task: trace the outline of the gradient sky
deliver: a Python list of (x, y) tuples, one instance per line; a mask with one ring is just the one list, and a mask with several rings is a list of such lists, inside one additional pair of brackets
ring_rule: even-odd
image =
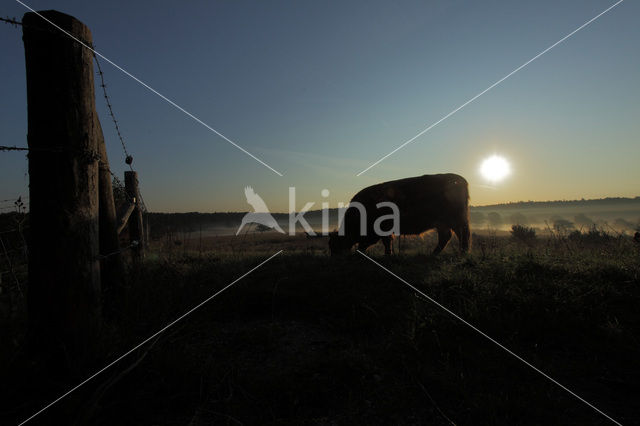
[[(361, 188), (384, 180), (440, 172), (457, 172), (468, 178), (473, 205), (524, 200), (572, 199), (640, 195), (640, 48), (640, 4), (626, 1), (394, 155), (358, 178), (355, 174), (614, 3), (610, 0), (513, 2), (413, 1), (399, 2), (377, 1), (342, 2), (208, 1), (105, 2), (26, 0), (35, 10), (56, 9), (75, 16), (91, 28), (97, 50), (284, 174), (281, 178), (103, 61), (103, 67), (114, 109), (138, 171), (146, 203), (152, 211), (248, 211), (242, 188), (251, 184), (273, 211), (288, 211), (288, 186), (297, 186), (298, 208), (308, 200), (320, 207), (322, 188), (330, 189), (330, 206), (347, 201)], [(24, 56), (20, 30), (0, 23), (0, 122), (3, 145), (26, 146), (27, 125)], [(24, 153), (0, 153), (0, 200), (28, 194), (27, 160)], [(124, 158), (101, 96), (96, 99), (112, 167), (120, 176), (125, 169)], [(495, 153), (504, 155), (512, 163), (512, 176), (492, 186), (478, 172), (482, 159)], [(6, 0), (0, 9), (0, 15), (21, 17), (26, 10), (20, 4)]]

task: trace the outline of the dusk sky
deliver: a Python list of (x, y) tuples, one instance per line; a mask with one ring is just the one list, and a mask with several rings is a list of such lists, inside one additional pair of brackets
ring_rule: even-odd
[[(640, 24), (640, 4), (627, 0), (361, 176), (359, 172), (613, 4), (616, 0), (511, 2), (415, 1), (398, 2), (380, 1), (343, 2), (209, 1), (104, 2), (25, 0), (35, 10), (55, 9), (73, 15), (92, 29), (95, 49), (285, 175), (280, 177), (104, 61), (101, 61), (113, 106), (139, 175), (145, 201), (151, 211), (247, 211), (243, 187), (252, 185), (274, 212), (288, 210), (288, 187), (296, 186), (299, 209), (306, 202), (346, 203), (361, 188), (382, 181), (431, 173), (456, 172), (469, 180), (472, 206), (523, 200), (574, 199), (640, 195)], [(0, 22), (0, 122), (3, 145), (26, 146), (27, 120), (24, 53), (20, 30)], [(28, 194), (27, 160), (24, 153), (0, 153), (0, 200)], [(101, 95), (96, 100), (112, 168), (119, 176), (125, 171), (124, 156)], [(495, 153), (505, 157), (511, 165), (511, 174), (500, 182), (490, 183), (479, 172), (482, 161)], [(12, 0), (5, 0), (0, 15), (20, 18), (28, 10)], [(324, 188), (331, 190), (327, 200), (319, 194)]]

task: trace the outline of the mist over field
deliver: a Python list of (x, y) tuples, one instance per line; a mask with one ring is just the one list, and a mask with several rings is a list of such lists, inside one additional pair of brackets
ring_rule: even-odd
[[(605, 229), (609, 232), (627, 233), (640, 229), (640, 197), (633, 198), (610, 198), (591, 200), (531, 202), (520, 202), (483, 206), (470, 206), (470, 220), (473, 232), (479, 233), (507, 231), (514, 225), (521, 225), (534, 228), (539, 233), (547, 233), (553, 230), (586, 232), (594, 226)], [(200, 233), (204, 236), (213, 236), (236, 235), (244, 212), (216, 213), (151, 213), (151, 220), (154, 225), (152, 232), (157, 233), (165, 232)], [(315, 232), (322, 232), (322, 210), (312, 210), (303, 215)], [(328, 230), (338, 229), (338, 209), (328, 209)], [(284, 231), (288, 229), (289, 213), (272, 213)], [(276, 232), (247, 224), (240, 233), (255, 232)], [(298, 222), (295, 232), (305, 232)]]

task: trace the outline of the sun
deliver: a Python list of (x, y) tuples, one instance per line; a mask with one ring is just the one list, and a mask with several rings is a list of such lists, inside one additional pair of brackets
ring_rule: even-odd
[(511, 169), (510, 165), (507, 160), (503, 157), (498, 155), (492, 155), (483, 161), (480, 168), (480, 172), (484, 178), (490, 181), (495, 182), (502, 180), (511, 173)]

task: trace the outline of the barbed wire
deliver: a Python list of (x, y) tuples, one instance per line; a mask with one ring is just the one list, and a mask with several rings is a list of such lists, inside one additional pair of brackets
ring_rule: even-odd
[[(0, 17), (0, 22), (3, 22), (13, 26), (16, 28), (20, 27), (41, 32), (45, 32), (51, 35), (57, 36), (59, 37), (66, 36), (66, 34), (48, 26), (44, 27), (24, 24), (23, 22), (16, 20), (18, 18)], [(91, 43), (83, 39), (79, 38), (79, 40), (89, 46), (91, 46)]]
[(111, 101), (106, 89), (106, 85), (104, 79), (104, 75), (99, 61), (97, 56), (94, 52), (93, 56), (97, 67), (97, 73), (100, 78), (100, 85), (103, 91), (103, 95), (110, 115), (114, 124), (115, 129), (118, 137), (121, 143), (125, 156), (125, 162), (129, 167), (132, 172), (133, 170), (132, 165), (133, 157), (129, 153), (127, 149), (126, 144), (123, 137), (112, 107)]
[(0, 203), (13, 202), (11, 203), (18, 201), (18, 199), (20, 199), (24, 200), (29, 199), (29, 196), (21, 196), (21, 195), (16, 198), (12, 198), (8, 199), (0, 200)]
[(16, 28), (19, 26), (23, 26), (22, 22), (18, 21), (15, 17), (13, 18), (5, 17), (7, 18), (0, 17), (0, 21), (10, 24), (16, 27)]
[(73, 153), (77, 154), (82, 157), (88, 161), (98, 161), (102, 158), (97, 151), (93, 150), (85, 150), (81, 149), (79, 150), (66, 148), (56, 147), (47, 148), (45, 147), (29, 147), (7, 146), (0, 146), (0, 151), (28, 151), (30, 154), (36, 152), (59, 153)]
[[(89, 46), (96, 64), (97, 72), (100, 78), (100, 86), (102, 89), (104, 98), (118, 137), (121, 143), (122, 148), (125, 155), (125, 162), (131, 171), (134, 171), (132, 166), (133, 158), (128, 151), (127, 146), (114, 112), (110, 97), (107, 91), (107, 86), (104, 79), (104, 74), (97, 56), (93, 51), (94, 45), (86, 41), (80, 40), (87, 46)], [(17, 28), (20, 27), (50, 32), (50, 33), (60, 35), (64, 33), (48, 28), (38, 26), (26, 25), (14, 18), (4, 17), (0, 17), (0, 21), (12, 25)], [(13, 146), (0, 146), (0, 151), (45, 151), (45, 149), (37, 149)], [(140, 200), (140, 206), (145, 214), (148, 210), (140, 189), (138, 187), (138, 197)], [(95, 153), (91, 153), (90, 157), (96, 157)], [(99, 154), (96, 159), (100, 160)], [(56, 152), (56, 150), (52, 150), (49, 152)], [(109, 170), (114, 177), (116, 176)]]
[[(12, 146), (0, 146), (0, 151), (25, 151), (30, 153), (39, 151), (44, 152), (54, 152), (58, 153), (65, 152), (78, 152), (80, 153), (89, 160), (98, 161), (103, 165), (101, 157), (96, 151), (88, 150), (83, 150), (79, 151), (61, 148), (36, 148)], [(140, 205), (143, 211), (148, 212), (142, 196), (138, 188), (138, 197), (140, 200)], [(107, 170), (113, 178), (117, 180), (121, 184), (123, 183), (114, 172), (108, 167)], [(18, 199), (7, 199), (5, 200), (0, 200), (0, 203), (14, 202)], [(0, 207), (0, 211), (3, 210), (14, 209), (15, 206), (10, 206), (6, 207)], [(135, 201), (126, 193), (127, 197), (130, 201)], [(23, 198), (27, 199), (28, 197)]]
[(0, 151), (29, 151), (29, 148), (24, 147), (10, 146), (0, 146)]
[[(25, 204), (21, 196), (20, 195), (17, 199), (8, 201), (0, 201), (0, 211), (2, 210), (15, 209), (17, 213), (21, 213), (26, 209)], [(11, 203), (13, 205), (7, 205)]]
[[(113, 108), (110, 97), (107, 91), (107, 86), (104, 79), (104, 75), (98, 57), (94, 52), (93, 56), (96, 64), (98, 74), (100, 78), (100, 86), (102, 89), (104, 98), (118, 137), (121, 143), (122, 148), (125, 155), (125, 162), (131, 171), (135, 171), (132, 166), (133, 159), (128, 150), (117, 120), (113, 111)], [(138, 196), (140, 200), (140, 205), (143, 211), (147, 213), (147, 208), (140, 190), (138, 189)], [(115, 178), (116, 176), (112, 174)]]
[(19, 201), (25, 201), (29, 199), (29, 197), (24, 197), (20, 195), (18, 198), (9, 198), (5, 200), (0, 200), (0, 204), (6, 204), (10, 203), (14, 205)]

